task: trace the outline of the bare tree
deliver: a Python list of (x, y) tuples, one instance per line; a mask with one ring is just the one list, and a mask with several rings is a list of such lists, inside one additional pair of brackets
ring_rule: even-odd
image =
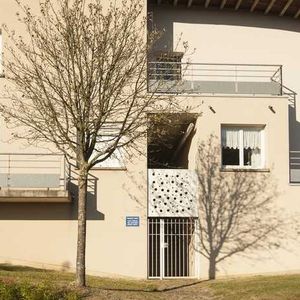
[(20, 37), (6, 27), (10, 43), (6, 48), (5, 75), (14, 87), (8, 89), (11, 104), (1, 104), (0, 109), (7, 123), (14, 127), (23, 128), (21, 134), (15, 133), (15, 137), (24, 139), (33, 144), (43, 143), (54, 144), (58, 150), (62, 152), (69, 161), (75, 161), (78, 168), (78, 236), (76, 270), (76, 281), (78, 286), (85, 286), (86, 211), (86, 201), (88, 173), (92, 167), (106, 160), (118, 149), (135, 150), (139, 151), (139, 140), (145, 136), (147, 119), (145, 112), (170, 109), (170, 96), (163, 98), (147, 91), (147, 55), (159, 34), (154, 31), (147, 34), (147, 19), (144, 15), (144, 2), (139, 0), (128, 1), (112, 2), (104, 8), (100, 0), (87, 1), (83, 0), (45, 0), (40, 2), (40, 14), (34, 15), (29, 8), (17, 1), (22, 11), (19, 21), (24, 24), (28, 35)]
[(206, 143), (202, 142), (199, 146), (198, 151), (197, 173), (199, 185), (199, 201), (198, 205), (199, 213), (199, 231), (200, 241), (199, 250), (203, 256), (209, 260), (209, 279), (215, 279), (216, 275), (216, 268), (217, 264), (234, 255), (255, 250), (275, 248), (279, 247), (282, 240), (285, 234), (285, 221), (276, 210), (273, 200), (277, 196), (276, 187), (269, 173), (262, 173), (242, 171), (228, 172), (224, 172), (220, 171), (220, 153), (221, 147), (217, 141), (217, 137), (211, 136)]

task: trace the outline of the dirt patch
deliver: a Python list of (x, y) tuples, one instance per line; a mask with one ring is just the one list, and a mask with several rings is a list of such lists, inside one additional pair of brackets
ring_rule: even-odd
[(90, 289), (88, 293), (85, 298), (89, 300), (125, 300), (217, 300), (222, 298), (214, 296), (212, 290), (201, 286), (201, 282), (197, 284), (195, 284), (184, 286), (177, 286), (162, 288), (156, 291), (140, 291), (118, 290), (108, 290), (96, 288)]

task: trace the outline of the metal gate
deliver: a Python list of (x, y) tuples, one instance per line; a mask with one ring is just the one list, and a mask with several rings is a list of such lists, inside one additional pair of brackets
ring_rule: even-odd
[(185, 277), (197, 277), (198, 269), (199, 265), (198, 254), (195, 250), (197, 241), (196, 228), (196, 219), (179, 217), (165, 218), (157, 218), (153, 217), (148, 219), (148, 274), (149, 278), (160, 278)]

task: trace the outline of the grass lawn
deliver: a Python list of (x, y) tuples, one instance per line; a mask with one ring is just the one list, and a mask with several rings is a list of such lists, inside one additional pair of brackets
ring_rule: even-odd
[[(23, 300), (48, 300), (65, 299), (70, 300), (83, 299), (94, 300), (98, 299), (109, 300), (160, 300), (164, 299), (171, 300), (191, 300), (195, 299), (204, 300), (242, 300), (246, 299), (253, 300), (293, 300), (300, 299), (300, 275), (264, 276), (258, 276), (228, 279), (220, 279), (213, 281), (177, 280), (166, 280), (162, 281), (113, 279), (88, 276), (88, 283), (89, 287), (85, 290), (75, 290), (73, 283), (75, 274), (24, 267), (1, 264), (0, 267), (0, 300), (14, 300), (18, 297)], [(14, 284), (18, 289), (17, 294), (4, 294), (3, 286), (9, 286)], [(38, 294), (30, 294), (34, 290), (39, 290)]]

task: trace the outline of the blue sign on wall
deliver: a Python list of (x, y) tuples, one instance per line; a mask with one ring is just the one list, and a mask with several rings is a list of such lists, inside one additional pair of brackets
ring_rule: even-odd
[(138, 216), (126, 216), (126, 227), (139, 227), (140, 223), (140, 220)]

